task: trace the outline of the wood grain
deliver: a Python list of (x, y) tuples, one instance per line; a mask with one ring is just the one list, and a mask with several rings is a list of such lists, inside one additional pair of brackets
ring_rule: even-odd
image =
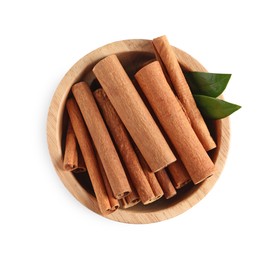
[[(101, 59), (112, 54), (117, 54), (122, 64), (132, 73), (136, 72), (145, 63), (149, 60), (153, 60), (155, 56), (153, 50), (151, 41), (147, 40), (126, 40), (112, 43), (104, 46), (93, 51), (82, 58), (67, 72), (59, 84), (54, 94), (49, 108), (47, 122), (47, 138), (49, 151), (52, 162), (57, 173), (61, 180), (74, 197), (95, 213), (100, 214), (95, 197), (86, 191), (75, 178), (73, 174), (63, 169), (62, 143), (63, 121), (65, 107), (65, 103), (72, 85), (80, 80), (84, 80), (91, 84), (92, 80), (95, 78), (91, 71), (94, 65)], [(120, 209), (106, 217), (112, 220), (127, 223), (150, 223), (162, 221), (176, 216), (184, 212), (189, 209), (201, 200), (212, 188), (218, 179), (223, 169), (228, 154), (230, 135), (229, 118), (215, 121), (213, 124), (213, 136), (217, 144), (217, 148), (211, 153), (211, 157), (218, 170), (215, 174), (200, 184), (194, 186), (189, 184), (179, 190), (177, 195), (169, 200), (161, 199), (154, 203), (146, 206), (139, 204), (127, 210)], [(190, 71), (206, 71), (206, 69), (195, 59), (185, 52), (177, 48), (173, 47), (179, 61), (183, 69)]]

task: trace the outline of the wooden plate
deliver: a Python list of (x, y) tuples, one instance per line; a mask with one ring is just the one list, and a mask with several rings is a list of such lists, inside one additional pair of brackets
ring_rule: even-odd
[[(49, 151), (52, 161), (58, 175), (68, 190), (84, 205), (96, 213), (100, 214), (95, 197), (89, 192), (86, 186), (86, 180), (78, 179), (70, 172), (63, 170), (63, 131), (63, 126), (66, 119), (65, 112), (65, 102), (73, 84), (81, 80), (86, 81), (90, 84), (95, 78), (91, 70), (96, 63), (103, 58), (111, 54), (117, 54), (121, 62), (129, 74), (132, 75), (145, 63), (155, 58), (150, 40), (125, 40), (106, 45), (89, 53), (81, 59), (67, 72), (55, 91), (54, 95), (49, 108), (47, 123), (47, 136)], [(176, 216), (184, 212), (200, 201), (211, 189), (218, 179), (223, 168), (227, 155), (230, 136), (229, 133), (229, 120), (227, 118), (208, 123), (212, 134), (217, 144), (217, 148), (209, 154), (216, 165), (218, 172), (200, 184), (195, 186), (190, 184), (179, 190), (177, 195), (170, 200), (163, 199), (146, 206), (139, 204), (129, 209), (120, 209), (106, 217), (112, 220), (128, 223), (152, 223), (168, 219)], [(180, 63), (183, 69), (191, 71), (207, 71), (199, 62), (183, 51), (173, 47)]]

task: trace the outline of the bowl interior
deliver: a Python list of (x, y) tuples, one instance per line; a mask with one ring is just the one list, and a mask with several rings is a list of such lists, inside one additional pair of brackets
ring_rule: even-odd
[[(208, 153), (218, 168), (218, 172), (200, 184), (196, 185), (190, 183), (178, 190), (177, 195), (172, 198), (167, 200), (162, 198), (155, 202), (148, 205), (139, 204), (129, 209), (120, 209), (106, 217), (114, 220), (131, 223), (149, 223), (163, 220), (179, 214), (183, 212), (195, 204), (204, 197), (214, 184), (218, 178), (223, 166), (226, 157), (227, 147), (228, 134), (226, 134), (224, 139), (223, 133), (228, 129), (228, 120), (219, 120), (215, 121), (206, 121), (211, 133), (218, 147)], [(79, 173), (73, 174), (62, 169), (62, 156), (64, 151), (65, 135), (65, 126), (67, 125), (68, 117), (65, 107), (65, 101), (70, 94), (71, 96), (70, 88), (75, 82), (83, 80), (86, 81), (94, 88), (95, 77), (92, 72), (93, 66), (102, 58), (110, 54), (105, 55), (105, 51), (100, 55), (96, 55), (98, 50), (89, 54), (79, 61), (70, 71), (74, 70), (76, 75), (67, 74), (58, 87), (59, 92), (55, 94), (53, 98), (59, 94), (60, 99), (56, 105), (56, 125), (55, 134), (57, 138), (55, 141), (55, 147), (49, 147), (50, 153), (55, 167), (58, 174), (66, 186), (76, 198), (93, 211), (99, 214), (99, 212), (91, 183), (87, 173)], [(137, 47), (125, 49), (123, 47), (113, 51), (118, 57), (129, 76), (134, 82), (134, 74), (143, 66), (156, 58), (152, 50), (150, 41), (142, 40), (134, 40), (141, 41), (141, 45), (137, 42)], [(201, 65), (189, 55), (177, 49), (175, 49), (183, 70), (195, 70), (188, 65), (188, 61), (194, 62), (199, 71), (206, 71)], [(54, 162), (53, 149), (57, 149), (55, 155), (59, 154)], [(82, 69), (78, 64), (83, 64)], [(53, 132), (50, 140), (53, 140)], [(125, 41), (125, 48), (127, 43)]]

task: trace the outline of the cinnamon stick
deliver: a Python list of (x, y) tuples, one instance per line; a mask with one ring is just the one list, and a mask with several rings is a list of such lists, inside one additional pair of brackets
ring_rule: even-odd
[(165, 67), (169, 76), (176, 93), (178, 97), (190, 119), (190, 121), (195, 132), (206, 151), (210, 150), (216, 147), (216, 145), (213, 139), (210, 134), (205, 122), (196, 104), (187, 82), (183, 74), (175, 54), (171, 46), (170, 45), (166, 36), (163, 36), (153, 39), (153, 44)]
[(72, 87), (72, 91), (75, 98), (86, 123), (96, 149), (98, 153), (102, 163), (113, 192), (115, 198), (119, 199), (126, 196), (130, 193), (131, 189), (124, 170), (119, 157), (104, 122), (98, 108), (92, 93), (87, 83), (85, 82), (79, 82)]
[(160, 131), (148, 110), (121, 64), (116, 55), (111, 55), (98, 62), (93, 69), (93, 71), (108, 97), (128, 131), (150, 167), (154, 172), (160, 170), (176, 160), (176, 159)]
[(138, 194), (137, 195), (132, 192), (129, 195), (124, 198), (123, 197), (120, 201), (121, 208), (122, 208), (126, 209), (134, 206), (138, 204), (140, 201)]
[(181, 188), (185, 185), (191, 181), (191, 179), (187, 171), (180, 158), (177, 157), (177, 161), (169, 165), (168, 165), (167, 169), (169, 174), (176, 189), (180, 189)]
[(143, 204), (147, 204), (152, 202), (156, 198), (147, 179), (142, 169), (138, 159), (134, 150), (126, 129), (116, 112), (103, 89), (98, 89), (94, 92), (94, 96), (112, 137), (113, 137), (116, 146), (126, 168), (132, 182)]
[(185, 166), (195, 185), (213, 174), (215, 167), (213, 163), (192, 128), (173, 92), (168, 84), (158, 61), (155, 61), (144, 67), (135, 74), (135, 77), (147, 98), (157, 117)]
[(90, 179), (92, 183), (100, 211), (103, 215), (108, 214), (114, 212), (111, 208), (108, 196), (105, 187), (102, 177), (100, 173), (94, 151), (90, 136), (87, 129), (82, 117), (81, 113), (75, 100), (71, 98), (67, 100), (66, 105), (67, 109), (71, 122), (82, 153), (85, 161)]
[(135, 149), (143, 171), (155, 195), (155, 200), (157, 200), (161, 198), (164, 194), (164, 193), (159, 183), (155, 174), (150, 168), (140, 152), (136, 146)]
[(72, 171), (76, 169), (78, 166), (78, 160), (77, 145), (77, 141), (70, 120), (69, 120), (66, 134), (65, 149), (64, 155), (64, 159), (63, 163), (64, 165), (64, 169), (68, 171)]
[(158, 180), (162, 188), (164, 193), (164, 197), (167, 199), (171, 198), (177, 194), (176, 190), (171, 181), (167, 173), (164, 169), (161, 170), (155, 173)]
[(140, 202), (140, 198), (132, 183), (130, 183), (131, 189), (131, 193), (127, 196), (126, 197), (121, 199), (122, 200), (119, 200), (121, 207), (122, 208), (126, 209), (134, 206)]
[(102, 176), (106, 190), (110, 204), (111, 210), (115, 211), (115, 210), (119, 208), (120, 205), (119, 202), (114, 196), (109, 182), (105, 171), (103, 167), (102, 163), (99, 156), (97, 154), (97, 160), (100, 172)]
[(77, 147), (78, 159), (78, 164), (77, 168), (72, 171), (75, 173), (83, 173), (87, 171), (84, 159), (81, 152), (79, 147)]
[[(177, 160), (166, 167), (168, 171), (167, 171), (171, 177), (172, 182), (176, 189), (178, 189), (182, 187), (186, 184), (191, 181), (191, 179), (186, 169), (181, 161), (169, 139), (166, 134), (164, 130), (161, 126), (159, 121), (156, 116), (153, 112), (151, 107), (136, 80), (134, 79), (133, 83), (141, 97), (151, 114), (159, 128), (165, 139), (169, 145), (170, 148), (173, 152)], [(154, 176), (153, 171), (151, 175), (152, 176)], [(150, 63), (149, 61), (145, 66)], [(166, 79), (169, 85), (169, 83), (167, 79), (166, 77)], [(186, 115), (188, 120), (189, 120), (188, 116)], [(154, 177), (157, 183), (156, 177)], [(164, 74), (165, 76), (165, 72), (163, 70)], [(146, 174), (147, 176), (150, 174)], [(147, 168), (149, 168), (148, 165)]]

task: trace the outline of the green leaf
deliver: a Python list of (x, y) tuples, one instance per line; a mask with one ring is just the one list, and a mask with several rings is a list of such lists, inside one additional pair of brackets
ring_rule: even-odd
[(223, 100), (212, 97), (210, 97), (202, 95), (193, 95), (196, 103), (199, 109), (203, 116), (214, 120), (223, 118), (228, 116), (234, 112), (241, 108), (241, 106), (227, 102)]
[(218, 97), (225, 89), (230, 79), (231, 75), (232, 74), (207, 73), (209, 72), (186, 72), (185, 75), (187, 81), (193, 94), (205, 95), (207, 96), (214, 97)]

